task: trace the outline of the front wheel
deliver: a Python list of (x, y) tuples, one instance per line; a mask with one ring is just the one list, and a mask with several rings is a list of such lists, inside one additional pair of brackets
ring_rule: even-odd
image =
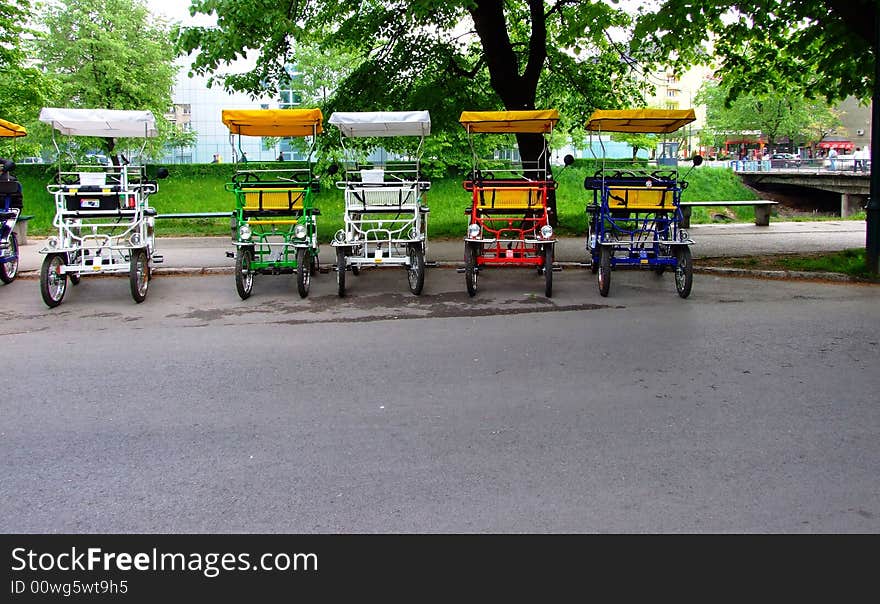
[(14, 280), (17, 274), (19, 265), (19, 251), (17, 237), (16, 233), (11, 233), (8, 242), (8, 248), (6, 254), (10, 259), (6, 262), (0, 263), (0, 279), (3, 283), (8, 284)]
[(136, 303), (142, 303), (146, 298), (150, 277), (150, 271), (148, 257), (145, 249), (141, 248), (132, 251), (130, 262), (130, 289), (132, 297)]
[(45, 304), (50, 308), (56, 307), (61, 303), (66, 292), (67, 280), (67, 275), (61, 272), (65, 264), (63, 254), (48, 254), (42, 264), (40, 274), (40, 285), (41, 295)]
[(242, 300), (247, 299), (252, 293), (254, 278), (254, 274), (250, 268), (254, 258), (254, 252), (253, 248), (247, 247), (239, 247), (236, 254), (235, 271), (235, 283), (238, 294)]
[(297, 286), (299, 295), (303, 298), (307, 297), (309, 292), (311, 277), (311, 254), (309, 248), (298, 248), (296, 253), (297, 265), (296, 273), (297, 279)]
[(420, 295), (423, 288), (425, 277), (425, 261), (424, 248), (420, 245), (411, 245), (408, 250), (409, 262), (407, 269), (408, 280), (410, 291), (415, 295)]
[(546, 244), (543, 251), (544, 259), (543, 263), (544, 267), (545, 296), (549, 298), (552, 297), (553, 281), (554, 244)]
[(337, 268), (336, 272), (337, 280), (337, 292), (339, 297), (345, 297), (346, 259), (345, 249), (341, 247), (337, 247)]
[(598, 277), (599, 292), (602, 297), (607, 297), (610, 289), (611, 273), (611, 262), (612, 250), (610, 246), (600, 246), (599, 256)]
[(688, 297), (691, 293), (693, 278), (693, 270), (692, 255), (688, 246), (681, 246), (676, 253), (677, 259), (675, 270), (675, 281), (678, 294), (683, 299)]
[(477, 246), (474, 244), (465, 244), (465, 269), (466, 285), (469, 296), (474, 297), (477, 291), (477, 283), (478, 279), (477, 268)]

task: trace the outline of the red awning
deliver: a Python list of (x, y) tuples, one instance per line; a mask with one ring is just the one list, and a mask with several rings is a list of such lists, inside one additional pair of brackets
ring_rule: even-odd
[(818, 143), (817, 147), (821, 149), (832, 149), (830, 148), (839, 149), (850, 150), (854, 148), (854, 144), (849, 141), (822, 141)]

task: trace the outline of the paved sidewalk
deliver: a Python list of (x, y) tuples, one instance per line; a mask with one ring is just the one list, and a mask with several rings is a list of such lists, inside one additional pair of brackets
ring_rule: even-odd
[[(695, 243), (691, 250), (696, 258), (827, 251), (864, 247), (866, 226), (864, 221), (823, 221), (819, 222), (775, 222), (766, 227), (759, 227), (752, 224), (694, 225), (688, 230)], [(234, 250), (229, 237), (159, 237), (156, 251), (164, 256), (165, 261), (155, 267), (158, 272), (209, 272), (231, 270), (235, 260), (226, 257), (226, 252)], [(429, 239), (427, 258), (440, 264), (463, 264), (463, 243), (461, 239), (437, 241)], [(564, 238), (557, 243), (556, 260), (562, 264), (588, 261), (583, 238)], [(28, 237), (28, 245), (21, 247), (20, 270), (21, 274), (36, 273), (39, 269), (44, 256), (38, 253), (44, 242), (42, 238)], [(321, 246), (321, 262), (325, 265), (335, 262), (335, 253), (328, 243)]]

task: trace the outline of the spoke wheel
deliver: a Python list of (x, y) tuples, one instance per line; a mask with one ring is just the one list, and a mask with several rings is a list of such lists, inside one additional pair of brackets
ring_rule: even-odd
[(146, 298), (150, 277), (150, 269), (147, 254), (145, 249), (141, 248), (132, 251), (130, 259), (130, 289), (132, 297), (136, 303), (142, 303)]
[(19, 262), (19, 251), (17, 237), (16, 233), (10, 233), (6, 255), (11, 258), (8, 262), (0, 263), (0, 279), (3, 283), (8, 284), (14, 280), (18, 272)]
[(477, 246), (473, 244), (465, 244), (465, 277), (468, 294), (472, 297), (476, 295), (478, 278), (477, 267)]
[(310, 275), (313, 276), (317, 275), (320, 269), (319, 259), (317, 254), (310, 254), (310, 258), (309, 269)]
[(296, 275), (298, 292), (301, 298), (307, 297), (309, 292), (311, 279), (311, 254), (309, 248), (298, 248), (296, 254), (297, 264)]
[(607, 297), (610, 289), (611, 275), (611, 264), (612, 250), (610, 246), (600, 246), (599, 258), (598, 275), (599, 292), (602, 297)]
[(42, 297), (44, 302), (48, 307), (53, 308), (59, 305), (62, 301), (66, 291), (67, 281), (67, 275), (60, 271), (65, 266), (64, 255), (60, 254), (48, 254), (42, 264), (40, 274), (40, 288)]
[(683, 299), (688, 297), (691, 292), (693, 280), (693, 267), (691, 251), (688, 246), (680, 246), (676, 253), (677, 261), (675, 269), (675, 281), (678, 294)]
[(239, 247), (236, 252), (235, 271), (235, 283), (238, 294), (242, 300), (246, 299), (251, 295), (253, 288), (254, 274), (251, 270), (251, 264), (254, 258), (254, 250), (250, 247)]
[(339, 297), (345, 297), (346, 259), (345, 248), (339, 247), (337, 249), (337, 267), (336, 271), (337, 285), (337, 292)]
[(425, 261), (424, 250), (421, 245), (410, 245), (408, 249), (409, 263), (407, 270), (408, 281), (410, 290), (414, 295), (420, 295), (424, 286), (425, 274)]

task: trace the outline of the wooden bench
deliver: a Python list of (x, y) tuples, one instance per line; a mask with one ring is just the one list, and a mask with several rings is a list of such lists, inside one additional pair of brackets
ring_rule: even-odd
[(681, 226), (684, 228), (690, 228), (690, 220), (693, 207), (717, 207), (740, 206), (753, 206), (755, 213), (755, 225), (760, 226), (769, 226), (770, 216), (773, 206), (778, 205), (778, 202), (769, 200), (754, 200), (752, 201), (707, 201), (681, 202), (680, 207), (682, 214), (682, 218)]
[(33, 215), (20, 215), (17, 220), (14, 230), (17, 236), (18, 246), (27, 245), (27, 233), (28, 221), (34, 217)]

